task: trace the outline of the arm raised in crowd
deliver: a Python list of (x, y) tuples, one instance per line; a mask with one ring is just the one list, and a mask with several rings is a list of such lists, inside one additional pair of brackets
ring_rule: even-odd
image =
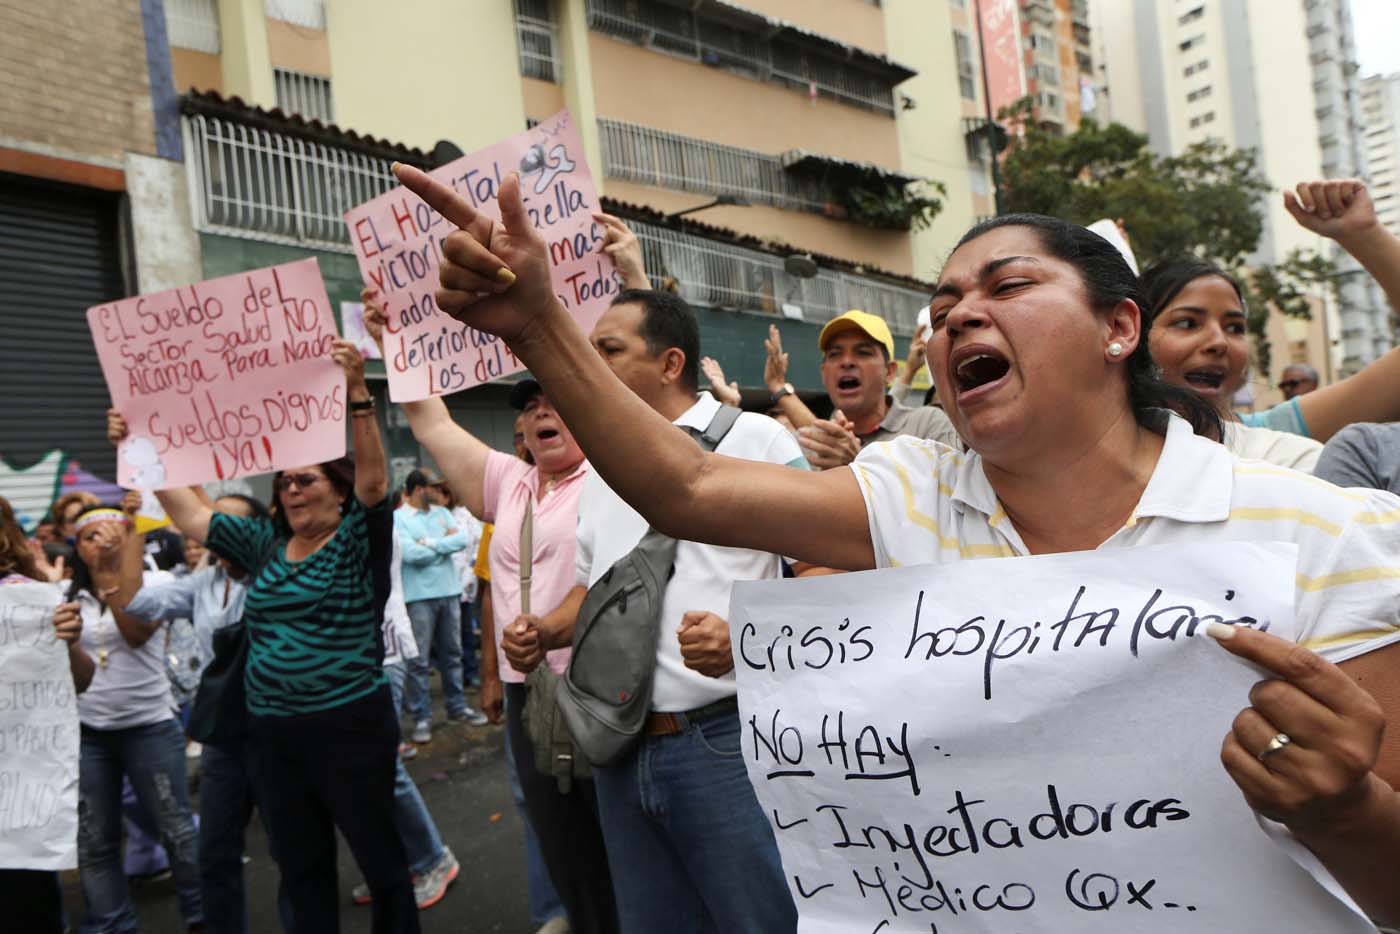
[[(780, 331), (774, 324), (769, 325), (769, 335), (764, 342), (766, 353), (764, 376), (765, 383), (770, 393), (775, 395), (786, 389), (789, 355), (783, 349)], [(799, 430), (818, 421), (817, 417), (803, 401), (794, 393), (789, 392), (781, 396), (777, 401), (776, 406), (788, 419), (794, 428)]]
[[(1284, 191), (1284, 206), (1303, 228), (1334, 240), (1355, 258), (1382, 288), (1392, 308), (1400, 313), (1400, 241), (1380, 223), (1363, 181), (1346, 179), (1298, 184), (1296, 191)], [(1324, 442), (1348, 424), (1359, 422), (1386, 422), (1400, 420), (1400, 348), (1393, 349), (1351, 377), (1296, 398), (1311, 437)]]
[(683, 539), (786, 554), (816, 563), (853, 569), (873, 567), (874, 555), (864, 504), (854, 473), (846, 469), (814, 474), (780, 466), (704, 453), (691, 439), (624, 386), (601, 359), (552, 290), (546, 244), (530, 224), (522, 205), (518, 175), (507, 176), (498, 193), (502, 223), (484, 216), (446, 186), (413, 168), (397, 166), (398, 179), (460, 229), (445, 239), (437, 306), (462, 321), (505, 340), (534, 374), (605, 482), (661, 532)]
[[(353, 452), (355, 470), (354, 479), (356, 499), (364, 506), (375, 506), (384, 500), (388, 492), (388, 475), (384, 450), (377, 420), (372, 408), (350, 411)], [(359, 351), (352, 342), (338, 338), (332, 348), (332, 359), (345, 371), (347, 396), (351, 404), (374, 401), (364, 377), (364, 361)]]
[(592, 216), (605, 226), (606, 234), (603, 251), (613, 258), (619, 275), (622, 279), (624, 288), (646, 290), (652, 289), (650, 280), (645, 271), (641, 244), (633, 231), (620, 219), (608, 214), (599, 212)]
[[(484, 510), (484, 482), (487, 460), (492, 449), (453, 421), (444, 401), (439, 397), (400, 404), (409, 422), (414, 436), (440, 467), (444, 478), (460, 502), (475, 516), (482, 519)], [(360, 295), (364, 305), (364, 321), (367, 332), (382, 351), (386, 317), (375, 290), (365, 288)]]

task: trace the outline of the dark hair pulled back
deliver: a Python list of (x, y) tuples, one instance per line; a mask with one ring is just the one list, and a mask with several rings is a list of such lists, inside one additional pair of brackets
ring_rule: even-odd
[(1125, 364), (1130, 405), (1137, 423), (1152, 430), (1161, 431), (1161, 409), (1170, 409), (1187, 420), (1196, 434), (1218, 440), (1223, 436), (1223, 428), (1218, 414), (1212, 405), (1193, 391), (1164, 381), (1151, 355), (1147, 336), (1150, 320), (1138, 279), (1116, 248), (1107, 240), (1082, 226), (1045, 215), (1017, 213), (993, 218), (976, 225), (963, 236), (955, 249), (996, 229), (1013, 226), (1033, 229), (1044, 251), (1075, 268), (1083, 282), (1090, 305), (1096, 312), (1107, 313), (1124, 300), (1132, 300), (1142, 312), (1139, 342)]

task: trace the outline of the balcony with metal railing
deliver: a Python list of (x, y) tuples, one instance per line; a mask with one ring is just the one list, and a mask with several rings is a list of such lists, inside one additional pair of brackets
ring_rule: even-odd
[(928, 304), (929, 292), (912, 287), (843, 271), (822, 269), (813, 278), (796, 278), (785, 271), (783, 256), (712, 239), (637, 220), (628, 222), (642, 243), (645, 266), (653, 279), (674, 278), (681, 295), (693, 305), (796, 318), (820, 325), (852, 308), (883, 316), (894, 332), (903, 335), (913, 334), (919, 310)]

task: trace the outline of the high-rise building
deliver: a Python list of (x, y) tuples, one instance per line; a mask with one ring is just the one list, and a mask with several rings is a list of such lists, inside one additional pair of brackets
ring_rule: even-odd
[[(1279, 262), (1294, 248), (1318, 250), (1335, 259), (1340, 271), (1335, 297), (1318, 295), (1327, 310), (1310, 321), (1278, 320), (1269, 322), (1269, 342), (1287, 352), (1275, 355), (1275, 370), (1290, 362), (1310, 362), (1322, 372), (1343, 375), (1378, 357), (1389, 345), (1386, 304), (1378, 289), (1346, 254), (1297, 225), (1283, 207), (1280, 191), (1300, 181), (1329, 177), (1365, 176), (1350, 16), (1343, 0), (1138, 0), (1134, 3), (1094, 0), (1094, 37), (1106, 90), (1105, 116), (1148, 134), (1151, 147), (1164, 154), (1179, 154), (1193, 143), (1213, 137), (1234, 148), (1255, 148), (1262, 172), (1275, 189), (1265, 203), (1265, 228), (1254, 262)], [(1269, 399), (1270, 374), (1256, 374), (1262, 398)]]
[(1361, 105), (1371, 192), (1381, 222), (1393, 233), (1400, 237), (1400, 73), (1365, 77), (1361, 82)]

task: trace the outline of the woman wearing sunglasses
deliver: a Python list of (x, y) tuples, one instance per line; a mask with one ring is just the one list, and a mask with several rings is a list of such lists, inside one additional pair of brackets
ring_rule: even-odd
[[(275, 518), (259, 519), (216, 513), (189, 489), (170, 489), (156, 494), (177, 527), (218, 555), (252, 570), (243, 616), (248, 635), (245, 687), (260, 788), (273, 850), (281, 873), (281, 900), (294, 930), (333, 931), (338, 929), (335, 829), (344, 836), (372, 893), (374, 934), (420, 930), (406, 857), (393, 821), (393, 792), (399, 731), (383, 669), (380, 626), (388, 593), (393, 530), (383, 447), (360, 355), (352, 343), (338, 339), (331, 356), (346, 371), (354, 460), (348, 458), (281, 471), (274, 477)], [(109, 435), (125, 437), (126, 422), (114, 411), (109, 414)]]

